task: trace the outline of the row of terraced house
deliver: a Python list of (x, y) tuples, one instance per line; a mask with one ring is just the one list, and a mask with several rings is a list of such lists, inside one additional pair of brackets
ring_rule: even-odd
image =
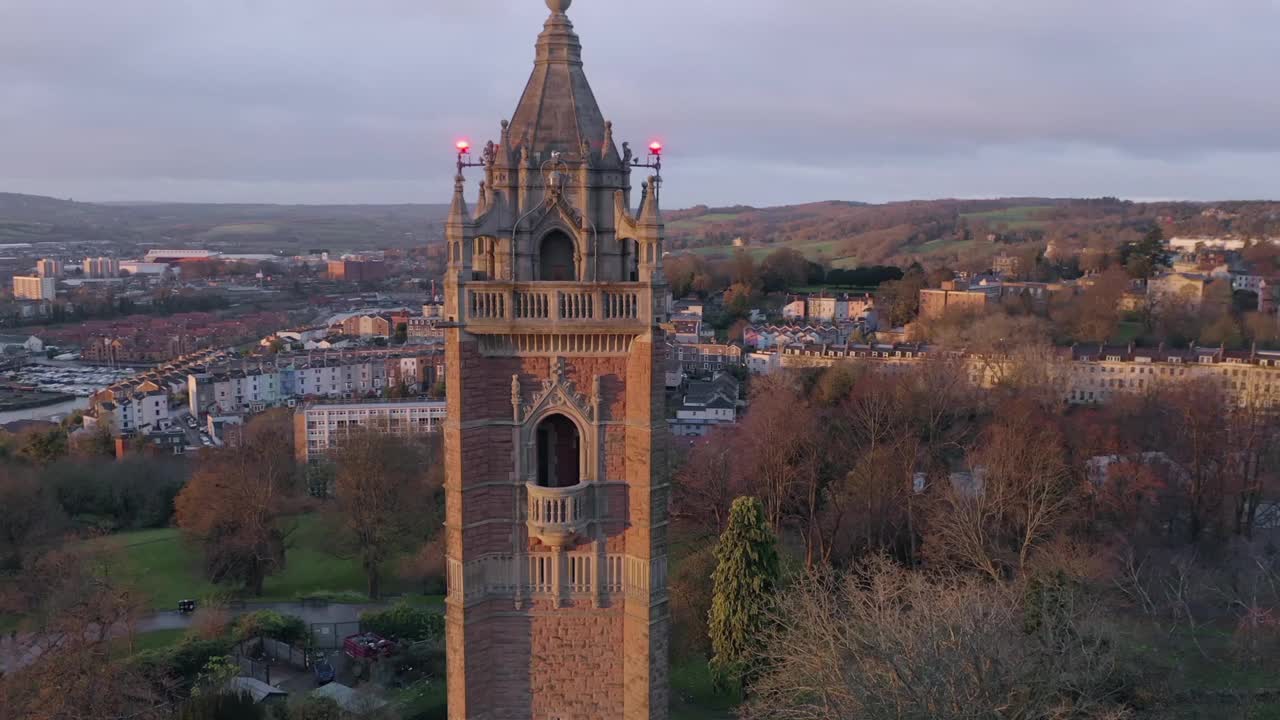
[(188, 401), (192, 415), (210, 412), (227, 413), (261, 412), (267, 408), (284, 405), (294, 406), (303, 398), (355, 399), (368, 397), (399, 388), (406, 394), (417, 394), (427, 391), (444, 375), (444, 354), (438, 349), (405, 349), (401, 350), (370, 350), (283, 355), (257, 360), (235, 360), (209, 367), (188, 377)]
[[(1280, 352), (1225, 350), (1221, 348), (1138, 348), (1133, 346), (1079, 345), (1065, 348), (1047, 358), (1047, 382), (1052, 383), (1064, 402), (1075, 404), (1104, 403), (1119, 396), (1158, 392), (1188, 381), (1210, 381), (1228, 402), (1241, 406), (1280, 407)], [(931, 358), (944, 358), (963, 363), (972, 384), (986, 389), (998, 383), (1013, 361), (1004, 357), (937, 350), (922, 344), (870, 345), (840, 345), (795, 345), (770, 353), (752, 353), (748, 358), (748, 367), (766, 372), (776, 369), (828, 367), (840, 362), (873, 362), (890, 371), (908, 368)]]
[(182, 356), (162, 366), (146, 370), (102, 389), (92, 395), (86, 417), (86, 427), (104, 426), (116, 434), (148, 433), (168, 429), (172, 423), (172, 407), (185, 391), (188, 374), (212, 363), (225, 362), (227, 355), (224, 350), (209, 349)]

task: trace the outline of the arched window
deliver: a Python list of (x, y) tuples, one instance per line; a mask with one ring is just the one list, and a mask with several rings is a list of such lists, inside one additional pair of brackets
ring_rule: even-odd
[(490, 237), (479, 237), (475, 239), (472, 264), (473, 264), (473, 279), (480, 281), (497, 280), (496, 256), (497, 248), (497, 240)]
[(554, 488), (574, 487), (580, 483), (580, 439), (577, 427), (569, 418), (559, 414), (552, 414), (538, 424), (536, 431), (537, 455), (537, 481), (540, 486)]
[(544, 236), (541, 242), (539, 253), (539, 279), (545, 281), (567, 281), (571, 282), (576, 280), (576, 270), (574, 261), (575, 249), (573, 240), (563, 231), (555, 230)]
[(638, 246), (637, 241), (630, 239), (624, 239), (622, 242), (622, 262), (623, 268), (622, 277), (623, 281), (630, 282), (636, 282), (639, 278), (638, 265), (639, 261)]

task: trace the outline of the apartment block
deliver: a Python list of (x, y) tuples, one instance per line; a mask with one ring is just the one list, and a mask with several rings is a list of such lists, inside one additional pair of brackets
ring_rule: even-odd
[(304, 463), (319, 460), (338, 447), (356, 430), (366, 429), (402, 436), (424, 435), (437, 432), (442, 428), (446, 415), (446, 403), (442, 401), (410, 400), (391, 400), (393, 401), (308, 403), (299, 407), (294, 413), (295, 449), (299, 461)]

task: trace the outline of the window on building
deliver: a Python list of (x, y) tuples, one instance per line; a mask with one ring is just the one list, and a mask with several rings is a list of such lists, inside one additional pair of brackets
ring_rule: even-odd
[(575, 252), (573, 240), (564, 232), (556, 230), (544, 236), (540, 244), (539, 251), (539, 280), (548, 281), (576, 281), (576, 270), (574, 262), (574, 256)]

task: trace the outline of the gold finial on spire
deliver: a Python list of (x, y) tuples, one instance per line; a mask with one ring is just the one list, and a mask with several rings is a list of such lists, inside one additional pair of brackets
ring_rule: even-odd
[(565, 14), (571, 5), (572, 0), (546, 0), (546, 4), (551, 11), (556, 14)]

